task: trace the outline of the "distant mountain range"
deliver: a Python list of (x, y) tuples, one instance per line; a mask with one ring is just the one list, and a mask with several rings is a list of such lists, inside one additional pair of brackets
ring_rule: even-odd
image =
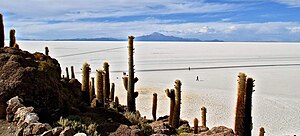
[[(224, 42), (221, 40), (216, 39), (212, 40), (202, 40), (194, 38), (184, 38), (172, 36), (167, 36), (163, 34), (156, 32), (153, 33), (149, 35), (147, 35), (139, 36), (135, 38), (135, 41), (166, 41), (183, 42)], [(73, 39), (56, 39), (53, 41), (125, 41), (128, 39), (124, 39), (108, 38), (75, 38)], [(39, 39), (22, 39), (25, 40), (33, 40), (37, 41)], [(54, 40), (50, 40), (48, 41), (52, 41)]]

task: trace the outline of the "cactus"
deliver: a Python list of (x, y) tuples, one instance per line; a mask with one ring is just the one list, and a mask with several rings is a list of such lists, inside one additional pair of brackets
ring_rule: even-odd
[(103, 71), (101, 69), (97, 69), (99, 70), (96, 70), (96, 93), (97, 91), (96, 96), (97, 100), (101, 102), (100, 103), (104, 104), (102, 103), (104, 103), (103, 86)]
[(74, 68), (75, 67), (71, 66), (71, 78), (75, 78), (75, 75)]
[(246, 75), (243, 73), (239, 73), (238, 78), (238, 89), (237, 104), (236, 108), (235, 125), (235, 134), (237, 135), (244, 136), (245, 134), (245, 121), (244, 123), (245, 117), (245, 105), (246, 83)]
[(252, 118), (251, 114), (252, 106), (252, 93), (254, 92), (253, 89), (254, 85), (253, 84), (254, 80), (251, 78), (247, 78), (246, 88), (245, 105), (245, 121), (244, 119), (245, 125), (245, 136), (251, 136), (252, 124)]
[(10, 32), (10, 47), (14, 47), (15, 43), (16, 43), (15, 30), (16, 29), (11, 29)]
[(156, 117), (157, 105), (157, 93), (154, 93), (153, 96), (152, 111), (153, 120), (156, 121)]
[(48, 56), (49, 56), (49, 49), (46, 45), (45, 50), (45, 55)]
[(108, 102), (109, 100), (110, 87), (109, 72), (109, 64), (106, 62), (104, 62), (103, 67), (104, 72), (102, 73), (104, 73), (103, 76), (104, 74), (103, 79), (103, 90), (104, 94), (103, 92), (104, 96), (104, 102)]
[(198, 119), (196, 117), (194, 120), (194, 134), (198, 134)]
[(95, 91), (94, 81), (94, 77), (91, 77), (91, 81), (90, 84), (91, 82), (89, 93), (89, 97), (91, 103), (93, 99), (94, 99)]
[(3, 20), (3, 16), (0, 12), (0, 48), (3, 47), (4, 47), (5, 43), (5, 38), (4, 25)]
[(203, 127), (206, 127), (206, 115), (207, 111), (205, 107), (204, 106), (201, 108), (201, 112), (202, 124)]
[(129, 56), (128, 61), (128, 71), (129, 75), (128, 76), (127, 93), (127, 102), (128, 110), (131, 112), (135, 112), (136, 110), (135, 99), (138, 95), (138, 92), (134, 92), (134, 86), (135, 84), (138, 80), (138, 78), (135, 78), (134, 75), (134, 71), (133, 56), (134, 50), (133, 46), (133, 42), (134, 36), (128, 36), (128, 52)]
[(180, 116), (180, 112), (181, 96), (181, 86), (182, 84), (180, 80), (176, 80), (175, 83), (175, 104), (174, 109), (173, 122), (172, 126), (176, 128), (180, 127), (179, 126)]
[(265, 131), (263, 127), (260, 128), (259, 136), (264, 136)]
[(89, 95), (89, 83), (90, 69), (90, 65), (88, 63), (84, 63), (82, 67), (82, 90), (81, 88), (82, 92), (83, 100), (88, 103), (90, 102)]
[(68, 66), (67, 68), (66, 66), (66, 78), (69, 79), (70, 79), (69, 76)]
[(174, 113), (173, 115), (174, 111), (175, 99), (175, 93), (174, 89), (168, 90), (170, 89), (166, 89), (165, 91), (167, 95), (170, 99), (170, 110), (169, 121), (169, 125), (172, 125), (173, 123), (173, 117)]
[(110, 102), (113, 102), (114, 100), (114, 95), (115, 89), (115, 85), (116, 84), (112, 83), (111, 90), (109, 98)]

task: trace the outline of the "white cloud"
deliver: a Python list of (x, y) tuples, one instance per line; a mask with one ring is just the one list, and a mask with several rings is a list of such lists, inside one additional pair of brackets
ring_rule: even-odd
[(285, 4), (291, 7), (300, 7), (300, 1), (298, 0), (273, 0), (276, 2), (280, 3)]
[(186, 13), (208, 13), (227, 12), (234, 11), (240, 9), (243, 5), (235, 4), (209, 3), (203, 1), (177, 0), (150, 0), (152, 1), (144, 0), (137, 1), (121, 0), (91, 0), (87, 1), (77, 0), (32, 0), (21, 1), (13, 0), (10, 1), (0, 0), (0, 4), (3, 11), (16, 15), (20, 18), (24, 18), (34, 20), (45, 21), (50, 20), (69, 20), (69, 21), (86, 18), (116, 17), (125, 16), (165, 14)]

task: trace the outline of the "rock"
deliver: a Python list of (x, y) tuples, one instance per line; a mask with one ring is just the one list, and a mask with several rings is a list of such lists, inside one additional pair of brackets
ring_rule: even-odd
[(25, 118), (28, 113), (32, 113), (34, 108), (32, 107), (21, 107), (20, 109), (19, 107), (14, 116), (14, 117), (13, 121), (15, 122), (19, 122), (17, 123), (18, 125), (24, 122), (25, 120)]
[(219, 126), (217, 127), (213, 127), (212, 129), (205, 132), (200, 133), (200, 136), (234, 136), (233, 130), (224, 126)]
[(73, 136), (75, 133), (75, 131), (71, 128), (70, 127), (66, 127), (60, 134), (59, 136)]
[(176, 133), (176, 130), (175, 129), (170, 127), (163, 122), (163, 120), (159, 120), (161, 121), (157, 121), (150, 123), (151, 128), (152, 127), (154, 134), (162, 134), (171, 135)]
[(14, 97), (7, 101), (7, 105), (8, 105), (6, 109), (6, 120), (10, 122), (13, 121), (14, 115), (18, 108), (24, 107), (23, 103), (22, 105), (23, 100), (17, 96)]
[(35, 108), (35, 112), (39, 115), (41, 122), (47, 122), (51, 123), (56, 120), (61, 116), (69, 114), (69, 107), (76, 106), (80, 105), (76, 102), (80, 101), (80, 83), (76, 79), (72, 79), (66, 86), (60, 81), (61, 77), (61, 70), (60, 65), (57, 60), (45, 55), (41, 53), (36, 53), (32, 54), (26, 51), (21, 51), (23, 50), (8, 47), (0, 48), (0, 114), (0, 118), (4, 118), (6, 114), (7, 101), (11, 98), (17, 96), (24, 100), (24, 106), (32, 106)]
[(63, 127), (56, 127), (52, 129), (52, 134), (55, 136), (59, 136), (62, 131), (63, 131)]
[(24, 129), (23, 134), (25, 136), (39, 135), (45, 133), (43, 132), (47, 131), (51, 129), (51, 126), (49, 124), (45, 123), (46, 124), (40, 123), (32, 123), (30, 124)]
[(143, 132), (137, 127), (139, 126), (133, 125), (135, 126), (130, 126), (130, 127), (126, 125), (121, 124), (115, 132), (109, 134), (109, 136), (121, 136), (119, 135), (126, 136), (144, 136)]
[(73, 136), (88, 136), (84, 133), (77, 133)]
[(53, 136), (52, 130), (47, 130), (49, 131), (45, 131), (41, 136)]

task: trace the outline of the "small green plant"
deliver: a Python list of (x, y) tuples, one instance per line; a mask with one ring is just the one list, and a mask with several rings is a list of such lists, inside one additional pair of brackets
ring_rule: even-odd
[(153, 129), (152, 128), (149, 124), (145, 123), (141, 125), (141, 129), (144, 133), (146, 136), (149, 136), (153, 134)]
[(71, 127), (76, 132), (86, 133), (87, 135), (92, 136), (97, 136), (99, 135), (97, 131), (98, 124), (92, 122), (89, 118), (84, 118), (77, 116), (71, 116), (67, 118), (60, 117), (60, 118), (57, 122), (57, 124), (63, 127)]
[(126, 117), (124, 118), (127, 118), (132, 124), (136, 125), (140, 125), (144, 123), (145, 121), (146, 123), (146, 119), (145, 119), (142, 117), (141, 117), (139, 113), (133, 112), (129, 112), (127, 111), (122, 114)]

